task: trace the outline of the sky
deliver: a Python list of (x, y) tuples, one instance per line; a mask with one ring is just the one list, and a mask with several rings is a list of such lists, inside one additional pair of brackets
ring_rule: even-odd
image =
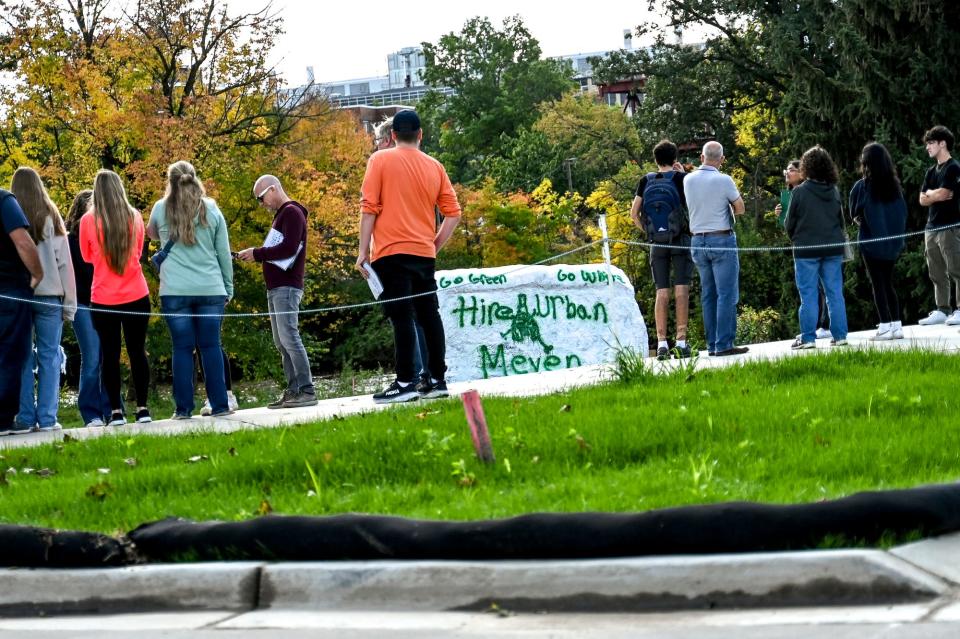
[[(553, 1), (484, 0), (480, 2), (409, 0), (402, 2), (378, 0), (273, 0), (273, 7), (284, 19), (286, 34), (277, 44), (275, 64), (288, 83), (296, 85), (306, 82), (306, 66), (313, 66), (317, 82), (328, 82), (387, 74), (387, 54), (408, 46), (419, 46), (422, 41), (436, 42), (443, 34), (459, 31), (469, 18), (479, 15), (489, 17), (498, 27), (505, 17), (519, 13), (530, 32), (540, 43), (544, 56), (550, 56), (617, 49), (623, 46), (623, 31), (650, 19), (644, 0), (590, 0), (578, 2)], [(258, 10), (269, 0), (225, 0), (231, 12)], [(634, 46), (641, 44), (634, 38)]]

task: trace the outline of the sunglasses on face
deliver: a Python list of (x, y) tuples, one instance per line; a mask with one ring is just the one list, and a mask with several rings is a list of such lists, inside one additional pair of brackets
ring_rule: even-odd
[(256, 198), (258, 202), (262, 203), (264, 198), (269, 191), (274, 188), (274, 185), (271, 185), (266, 188), (260, 193), (256, 195)]

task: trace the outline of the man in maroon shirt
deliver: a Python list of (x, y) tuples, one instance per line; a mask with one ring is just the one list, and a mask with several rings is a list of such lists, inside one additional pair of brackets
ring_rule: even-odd
[(288, 197), (278, 179), (271, 175), (264, 175), (256, 181), (253, 192), (260, 204), (275, 212), (272, 227), (262, 247), (245, 249), (238, 254), (239, 260), (261, 262), (267, 290), (268, 305), (274, 344), (281, 354), (286, 383), (286, 388), (278, 400), (268, 405), (269, 408), (287, 408), (317, 405), (317, 401), (307, 353), (300, 336), (298, 326), (298, 311), (303, 294), (306, 244), (306, 208)]

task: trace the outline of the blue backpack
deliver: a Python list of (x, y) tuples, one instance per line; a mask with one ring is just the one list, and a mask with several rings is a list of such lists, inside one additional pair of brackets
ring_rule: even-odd
[(647, 182), (642, 195), (642, 220), (645, 226), (648, 238), (654, 243), (669, 243), (684, 232), (685, 224), (685, 216), (684, 207), (677, 188), (673, 181), (675, 171), (669, 171), (664, 173), (648, 173), (646, 177)]

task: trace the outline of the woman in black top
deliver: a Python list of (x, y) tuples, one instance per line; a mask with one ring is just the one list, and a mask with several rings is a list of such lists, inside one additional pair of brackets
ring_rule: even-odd
[[(902, 236), (905, 230), (907, 210), (906, 204), (894, 164), (888, 151), (882, 144), (871, 142), (864, 147), (861, 157), (860, 168), (863, 177), (853, 187), (849, 195), (849, 208), (854, 221), (859, 227), (860, 248), (873, 289), (874, 298), (880, 323), (876, 334), (871, 339), (875, 341), (884, 341), (904, 338), (899, 303), (893, 286), (894, 266), (906, 243)], [(874, 238), (894, 237), (895, 239), (871, 242)]]

